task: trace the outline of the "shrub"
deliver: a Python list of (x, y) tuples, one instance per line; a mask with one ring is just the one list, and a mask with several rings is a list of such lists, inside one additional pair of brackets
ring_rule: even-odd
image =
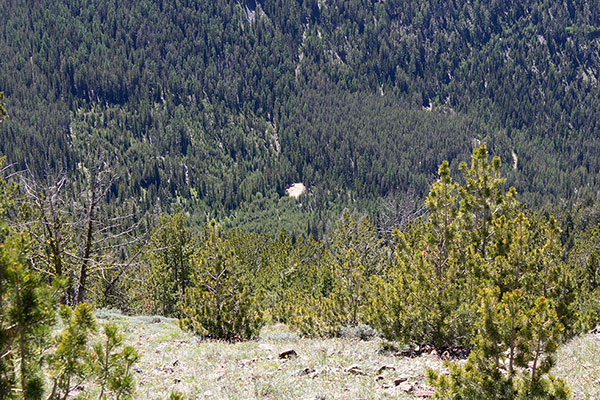
[(487, 289), (482, 293), (474, 349), (463, 367), (448, 362), (449, 374), (440, 374), (431, 370), (427, 372), (429, 380), (438, 390), (435, 398), (446, 400), (463, 400), (496, 399), (500, 400), (525, 399), (556, 400), (569, 398), (570, 391), (565, 382), (547, 374), (553, 365), (553, 355), (557, 348), (563, 327), (559, 322), (551, 300), (540, 297), (529, 307), (521, 291), (508, 292), (501, 296), (498, 290)]
[(146, 291), (149, 296), (148, 312), (165, 316), (176, 316), (178, 303), (190, 283), (190, 260), (195, 243), (190, 229), (186, 226), (184, 216), (179, 213), (168, 217), (163, 215), (159, 218), (157, 227), (154, 231), (149, 244), (144, 253), (144, 258), (149, 266), (149, 276), (145, 281)]
[(363, 340), (370, 340), (378, 336), (377, 332), (370, 326), (365, 324), (360, 324), (356, 326), (349, 326), (340, 328), (339, 335), (344, 338), (353, 338)]
[(574, 280), (576, 284), (575, 296), (576, 298), (576, 310), (578, 314), (578, 319), (575, 331), (584, 331), (597, 327), (600, 322), (600, 225), (597, 225), (584, 232), (576, 238), (575, 245), (570, 254), (569, 265), (574, 273)]
[(485, 146), (474, 150), (471, 168), (461, 165), (465, 183), (462, 187), (453, 181), (446, 161), (440, 167), (438, 181), (433, 184), (425, 203), (430, 213), (428, 219), (415, 221), (406, 232), (395, 231), (394, 264), (387, 274), (373, 278), (374, 294), (370, 302), (371, 323), (388, 338), (419, 344), (429, 344), (441, 350), (458, 346), (470, 348), (476, 332), (474, 328), (477, 317), (477, 295), (486, 288), (498, 291), (499, 297), (516, 290), (521, 291), (524, 303), (529, 307), (540, 297), (548, 298), (558, 322), (565, 326), (572, 326), (575, 316), (573, 305), (573, 275), (561, 260), (560, 231), (552, 217), (547, 220), (526, 211), (515, 199), (515, 190), (503, 191), (504, 178), (500, 177), (500, 163), (497, 157), (490, 164)]
[(189, 329), (198, 334), (213, 338), (230, 340), (251, 338), (257, 335), (263, 323), (262, 317), (255, 294), (251, 290), (248, 280), (246, 267), (240, 263), (235, 250), (230, 241), (220, 236), (217, 224), (213, 222), (205, 227), (204, 240), (201, 248), (192, 258), (192, 284), (186, 291), (183, 301), (180, 306), (181, 313), (184, 317), (181, 321), (182, 327)]
[(97, 382), (100, 388), (99, 400), (105, 399), (107, 394), (111, 393), (115, 399), (131, 399), (135, 391), (135, 381), (131, 369), (134, 363), (139, 360), (139, 355), (134, 347), (128, 346), (124, 347), (120, 352), (116, 351), (122, 344), (123, 340), (116, 326), (112, 324), (104, 324), (104, 330), (105, 338), (103, 342), (96, 343), (93, 347), (91, 354), (91, 364), (96, 377)]

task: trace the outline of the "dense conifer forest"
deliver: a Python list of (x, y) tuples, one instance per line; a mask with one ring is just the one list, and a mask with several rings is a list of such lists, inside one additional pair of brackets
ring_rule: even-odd
[[(180, 327), (208, 340), (240, 341), (255, 338), (265, 324), (283, 324), (304, 337), (380, 336), (389, 349), (400, 343), (416, 354), (426, 350), (467, 361), (447, 364), (444, 372), (429, 370), (426, 376), (438, 399), (567, 399), (572, 391), (566, 381), (551, 375), (558, 346), (600, 324), (600, 88), (600, 1), (219, 0), (127, 0), (11, 1), (0, 1), (0, 161), (0, 399), (66, 399), (89, 387), (99, 400), (134, 398), (137, 350), (125, 344), (117, 326), (109, 322), (100, 331), (92, 308), (117, 308), (123, 312), (177, 318)], [(299, 182), (306, 188), (298, 197), (288, 195), (288, 189)]]
[[(527, 2), (317, 1), (92, 1), (1, 2), (0, 11), (5, 23), (0, 31), (0, 81), (10, 117), (0, 129), (0, 154), (39, 177), (68, 175), (73, 195), (82, 187), (86, 172), (101, 156), (118, 177), (107, 196), (114, 205), (134, 200), (141, 210), (184, 211), (199, 223), (215, 218), (227, 225), (277, 232), (270, 220), (287, 216), (276, 226), (298, 234), (323, 234), (345, 207), (376, 216), (388, 200), (410, 192), (423, 199), (441, 161), (466, 161), (472, 148), (481, 142), (505, 161), (504, 174), (530, 206), (587, 206), (596, 202), (598, 179), (598, 84), (600, 9), (595, 2), (561, 1)], [(304, 182), (308, 189), (300, 210), (284, 200), (286, 188), (295, 182)]]

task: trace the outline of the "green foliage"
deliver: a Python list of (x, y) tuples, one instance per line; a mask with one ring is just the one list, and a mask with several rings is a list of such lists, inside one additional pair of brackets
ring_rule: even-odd
[(57, 343), (54, 353), (49, 356), (49, 362), (53, 387), (50, 396), (51, 400), (68, 398), (72, 388), (82, 382), (92, 372), (88, 361), (89, 353), (89, 342), (91, 335), (97, 330), (92, 308), (88, 303), (82, 303), (73, 310), (68, 306), (61, 306), (60, 315), (65, 328), (56, 339)]
[(45, 347), (54, 315), (54, 302), (51, 289), (42, 283), (38, 276), (29, 268), (27, 254), (27, 239), (22, 236), (8, 236), (0, 245), (0, 317), (0, 346), (3, 356), (0, 362), (0, 382), (3, 389), (0, 392), (0, 398), (11, 398), (17, 388), (21, 390), (25, 399), (40, 399), (43, 393), (43, 380), (41, 376), (42, 359), (41, 352)]
[(274, 240), (265, 240), (261, 246), (260, 267), (255, 277), (260, 298), (267, 315), (272, 321), (283, 322), (307, 335), (337, 335), (342, 327), (353, 328), (367, 320), (366, 305), (371, 295), (371, 278), (382, 273), (386, 269), (389, 252), (367, 216), (360, 218), (346, 211), (336, 226), (330, 239), (326, 242), (307, 240), (298, 240), (294, 243), (285, 235), (281, 234)]
[(117, 400), (122, 399), (124, 400), (133, 398), (135, 391), (135, 381), (132, 372), (132, 365), (140, 359), (136, 349), (128, 345), (119, 352), (114, 351), (122, 345), (123, 339), (115, 325), (105, 323), (104, 328), (105, 341), (94, 344), (91, 354), (91, 362), (100, 390), (98, 400), (102, 400), (111, 398)]
[(455, 363), (448, 363), (449, 374), (440, 374), (431, 370), (427, 372), (430, 380), (438, 389), (435, 398), (448, 400), (457, 399), (482, 399), (486, 398), (503, 399), (569, 399), (570, 391), (565, 382), (547, 374), (553, 364), (553, 354), (557, 348), (563, 329), (551, 304), (551, 300), (539, 297), (531, 307), (527, 307), (521, 291), (508, 292), (501, 296), (498, 290), (487, 289), (482, 292), (475, 347), (464, 366), (459, 366)]
[(576, 286), (575, 292), (577, 307), (577, 311), (579, 315), (576, 331), (587, 330), (594, 328), (600, 324), (600, 224), (590, 228), (584, 232), (575, 239), (575, 244), (569, 255), (569, 266), (574, 271)]
[(4, 92), (0, 92), (0, 124), (8, 115), (4, 104), (2, 101), (4, 96)]
[[(89, 341), (96, 328), (92, 307), (84, 302), (73, 310), (68, 306), (62, 306), (59, 313), (65, 327), (52, 342), (50, 338), (58, 296), (62, 288), (45, 285), (38, 275), (29, 267), (30, 253), (26, 236), (9, 235), (4, 237), (0, 247), (0, 349), (3, 355), (0, 361), (0, 399), (14, 399), (20, 391), (22, 399), (41, 399), (46, 391), (44, 375), (48, 376), (51, 382), (50, 400), (67, 399), (73, 388), (78, 386), (95, 371), (90, 360)], [(133, 389), (133, 379), (128, 368), (138, 359), (134, 349), (127, 347), (119, 354), (113, 354), (112, 349), (122, 341), (116, 333), (116, 328), (112, 327), (107, 330), (107, 347), (111, 348), (104, 353), (110, 355), (110, 362), (103, 364), (102, 377), (108, 378), (108, 386), (117, 398), (128, 398)], [(102, 346), (94, 346), (95, 351), (102, 350)]]
[(324, 256), (324, 262), (330, 269), (327, 273), (331, 280), (329, 291), (323, 300), (324, 311), (323, 317), (333, 333), (345, 326), (356, 326), (365, 321), (365, 308), (370, 292), (370, 277), (382, 274), (385, 268), (386, 257), (385, 248), (382, 241), (378, 236), (368, 217), (358, 218), (345, 211), (332, 235), (330, 246)]
[(193, 252), (195, 243), (190, 228), (186, 224), (183, 214), (179, 213), (172, 216), (161, 216), (158, 220), (155, 230), (152, 234), (152, 238), (145, 250), (145, 255), (144, 259), (149, 269), (149, 278), (145, 281), (149, 298), (149, 303), (145, 311), (166, 316), (175, 316), (177, 312), (177, 304), (190, 284), (191, 276), (190, 258)]
[(218, 226), (214, 221), (206, 225), (202, 242), (199, 249), (191, 259), (192, 271), (192, 277), (191, 286), (187, 289), (179, 311), (185, 317), (182, 321), (183, 326), (201, 335), (229, 340), (242, 339), (254, 337), (258, 333), (263, 321), (256, 297), (249, 284), (251, 271), (241, 261), (239, 250), (234, 247), (231, 239), (224, 237), (220, 234)]
[(433, 184), (426, 202), (430, 214), (427, 222), (420, 220), (412, 224), (407, 232), (395, 231), (395, 263), (385, 278), (377, 278), (376, 283), (378, 296), (374, 297), (371, 307), (375, 326), (380, 329), (389, 337), (396, 337), (412, 342), (432, 344), (441, 350), (456, 345), (468, 346), (470, 338), (470, 326), (472, 297), (476, 292), (479, 283), (476, 281), (478, 264), (472, 260), (478, 256), (465, 243), (462, 214), (459, 208), (459, 186), (451, 179), (448, 163), (442, 163), (439, 171), (440, 179)]
[(81, 303), (73, 310), (67, 306), (61, 306), (60, 313), (65, 328), (56, 336), (56, 346), (48, 356), (49, 374), (53, 385), (48, 400), (61, 400), (69, 398), (74, 387), (82, 389), (86, 380), (94, 380), (98, 388), (98, 400), (121, 399), (132, 399), (135, 391), (135, 382), (132, 371), (133, 364), (139, 360), (139, 355), (133, 347), (129, 346), (122, 347), (123, 339), (116, 326), (112, 324), (104, 324), (104, 339), (91, 345), (92, 336), (97, 330), (96, 322), (91, 304)]
[(561, 259), (560, 231), (552, 217), (547, 221), (525, 211), (515, 199), (514, 188), (505, 193), (498, 158), (489, 163), (487, 149), (483, 146), (474, 150), (471, 168), (461, 165), (465, 184), (459, 185), (451, 179), (448, 163), (440, 165), (439, 180), (433, 184), (426, 202), (429, 213), (427, 221), (419, 220), (413, 223), (406, 232), (396, 232), (395, 264), (386, 276), (375, 279), (377, 296), (373, 298), (371, 307), (374, 325), (388, 336), (420, 344), (431, 344), (441, 350), (457, 346), (470, 348), (474, 334), (478, 294), (482, 288), (496, 288), (501, 295), (518, 290), (522, 291), (525, 304), (530, 307), (539, 296), (552, 299), (552, 306), (562, 324), (571, 325), (574, 320), (572, 277)]
[[(247, 1), (159, 3), (147, 0), (60, 2), (42, 0), (34, 2), (1, 2), (0, 11), (7, 28), (0, 33), (1, 81), (12, 114), (0, 127), (0, 151), (21, 169), (27, 165), (38, 178), (63, 171), (76, 176), (68, 197), (77, 200), (85, 179), (84, 168), (101, 153), (111, 156), (110, 163), (120, 178), (111, 188), (105, 201), (118, 209), (131, 200), (143, 212), (184, 210), (193, 226), (215, 217), (226, 227), (235, 226), (275, 234), (283, 227), (295, 235), (323, 235), (345, 207), (375, 215), (382, 197), (411, 188), (420, 196), (425, 195), (437, 166), (445, 158), (453, 165), (466, 158), (471, 143), (486, 142), (495, 153), (515, 162), (503, 168), (508, 180), (532, 206), (574, 201), (597, 195), (599, 162), (595, 151), (600, 96), (598, 82), (598, 1), (563, 4), (547, 0), (515, 2), (388, 2), (291, 0)], [(310, 190), (298, 204), (285, 197), (285, 188), (302, 180)]]
[(9, 215), (15, 211), (15, 198), (18, 192), (18, 186), (13, 182), (7, 181), (4, 177), (6, 168), (6, 157), (2, 156), (0, 159), (0, 240), (4, 240), (9, 233), (9, 226), (8, 222)]
[[(0, 399), (13, 399), (19, 391), (23, 399), (40, 399), (43, 394), (43, 382), (42, 374), (43, 358), (42, 353), (47, 344), (50, 328), (54, 320), (55, 289), (46, 285), (32, 269), (29, 256), (29, 237), (24, 233), (16, 234), (9, 228), (6, 219), (11, 211), (17, 187), (8, 183), (0, 175), (0, 355)], [(0, 171), (2, 171), (4, 159), (0, 157)]]
[(332, 281), (331, 270), (326, 260), (326, 247), (322, 242), (311, 240), (299, 240), (294, 243), (286, 235), (281, 235), (269, 248), (264, 268), (260, 272), (260, 276), (271, 279), (262, 279), (269, 284), (263, 287), (260, 292), (266, 313), (273, 321), (285, 323), (305, 335), (318, 335), (334, 333), (334, 329), (329, 322), (329, 315), (325, 312), (324, 305), (326, 297), (331, 291)]
[(463, 162), (459, 167), (462, 173), (465, 184), (459, 188), (461, 200), (460, 208), (463, 232), (468, 232), (467, 237), (475, 250), (485, 262), (494, 256), (488, 254), (488, 247), (490, 243), (490, 239), (494, 237), (492, 222), (501, 216), (510, 218), (519, 206), (515, 198), (516, 193), (513, 187), (507, 193), (504, 188), (506, 179), (501, 176), (501, 162), (498, 156), (494, 157), (490, 164), (487, 149), (485, 145), (473, 150), (471, 166), (467, 170), (467, 164)]

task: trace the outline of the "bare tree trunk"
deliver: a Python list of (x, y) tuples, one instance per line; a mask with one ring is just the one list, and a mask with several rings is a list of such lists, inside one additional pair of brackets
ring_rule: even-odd
[[(68, 268), (64, 259), (66, 242), (70, 239), (64, 236), (68, 233), (67, 224), (63, 218), (63, 214), (68, 212), (61, 196), (61, 192), (66, 182), (66, 176), (59, 177), (54, 184), (39, 184), (33, 173), (29, 172), (29, 177), (22, 177), (21, 184), (33, 208), (37, 209), (39, 215), (35, 221), (29, 221), (24, 224), (24, 228), (28, 230), (31, 236), (39, 243), (42, 252), (46, 255), (44, 272), (52, 278), (62, 278)], [(68, 304), (67, 294), (69, 289), (60, 299), (61, 304)], [(35, 228), (36, 222), (39, 229)]]
[(85, 294), (87, 277), (93, 243), (94, 214), (97, 201), (98, 182), (95, 176), (86, 220), (86, 231), (85, 240), (83, 248), (83, 257), (80, 271), (78, 288), (74, 306), (83, 302)]
[[(87, 191), (81, 194), (83, 202), (71, 201), (62, 191), (69, 183), (67, 176), (58, 177), (57, 181), (39, 184), (32, 172), (22, 178), (22, 186), (34, 213), (32, 219), (23, 223), (23, 229), (27, 229), (44, 256), (31, 260), (35, 268), (43, 273), (48, 281), (58, 278), (63, 278), (67, 285), (60, 302), (74, 307), (87, 299), (91, 286), (98, 278), (108, 285), (103, 290), (106, 297), (140, 253), (140, 249), (123, 264), (116, 263), (118, 259), (124, 257), (124, 249), (139, 241), (142, 237), (136, 235), (136, 229), (141, 225), (137, 223), (126, 226), (133, 214), (119, 215), (111, 218), (104, 211), (103, 202), (116, 178), (101, 155), (95, 165), (89, 169)], [(95, 267), (102, 268), (99, 274)]]

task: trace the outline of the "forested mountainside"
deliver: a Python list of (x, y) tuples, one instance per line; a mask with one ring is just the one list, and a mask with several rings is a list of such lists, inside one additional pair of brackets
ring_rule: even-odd
[[(423, 197), (434, 178), (437, 166), (446, 158), (454, 169), (481, 142), (504, 161), (503, 172), (525, 201), (534, 207), (595, 204), (600, 180), (600, 96), (598, 85), (600, 58), (600, 1), (438, 1), (292, 0), (200, 1), (124, 0), (14, 1), (0, 1), (0, 83), (9, 117), (0, 127), (0, 152), (20, 169), (28, 167), (40, 179), (67, 175), (71, 183), (66, 190), (76, 195), (85, 187), (87, 172), (102, 159), (117, 176), (106, 197), (115, 208), (132, 201), (143, 211), (185, 211), (196, 223), (216, 217), (223, 225), (273, 232), (283, 228), (295, 233), (323, 234), (333, 216), (346, 207), (381, 215), (384, 204), (409, 197)], [(286, 196), (285, 189), (295, 182), (303, 182), (309, 190), (297, 201)]]

